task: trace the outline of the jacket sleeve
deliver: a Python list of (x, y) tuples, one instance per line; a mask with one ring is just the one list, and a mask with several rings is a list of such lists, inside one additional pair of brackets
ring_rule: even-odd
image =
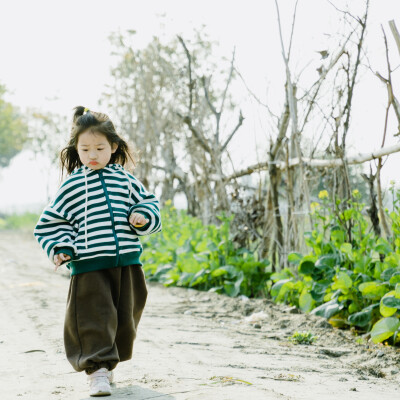
[[(47, 255), (50, 261), (54, 263), (54, 255), (62, 252), (71, 256), (72, 261), (77, 253), (76, 245), (75, 247), (74, 242), (77, 233), (77, 227), (74, 226), (72, 222), (72, 217), (63, 211), (63, 207), (65, 203), (65, 184), (63, 184), (58, 191), (54, 199), (43, 211), (34, 229), (33, 234)], [(69, 260), (62, 263), (62, 264), (70, 262)]]
[(130, 225), (131, 229), (139, 236), (149, 235), (158, 232), (162, 230), (161, 217), (159, 203), (155, 195), (147, 191), (139, 180), (130, 175), (132, 187), (132, 191), (131, 196), (134, 203), (129, 210), (128, 219), (133, 212), (142, 214), (149, 222), (141, 227), (134, 227), (131, 223)]

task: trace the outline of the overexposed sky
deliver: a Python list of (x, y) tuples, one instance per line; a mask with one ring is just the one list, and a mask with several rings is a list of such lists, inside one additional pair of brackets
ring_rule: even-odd
[[(74, 106), (83, 105), (96, 109), (98, 100), (106, 83), (110, 83), (111, 49), (108, 37), (112, 31), (131, 29), (136, 30), (137, 47), (143, 47), (154, 36), (161, 36), (166, 40), (178, 34), (190, 39), (194, 26), (199, 27), (204, 24), (210, 37), (220, 43), (219, 52), (228, 57), (236, 46), (236, 65), (251, 89), (276, 112), (280, 112), (285, 77), (278, 32), (275, 0), (226, 0), (193, 2), (185, 0), (152, 1), (122, 0), (109, 1), (99, 0), (44, 0), (28, 1), (0, 1), (0, 83), (5, 84), (10, 92), (7, 98), (19, 107), (35, 107), (69, 116)], [(318, 59), (316, 51), (324, 49), (330, 44), (328, 35), (337, 29), (338, 14), (327, 0), (299, 0), (295, 32), (291, 58), (293, 71), (298, 73), (311, 59)], [(360, 83), (355, 93), (349, 153), (364, 152), (380, 147), (386, 103), (386, 90), (370, 71), (359, 76)], [(0, 198), (0, 209), (22, 204), (45, 202), (47, 178), (42, 176), (45, 161), (33, 160), (31, 154), (23, 154), (15, 158), (10, 167), (0, 172), (0, 192), (8, 188), (9, 196)], [(243, 126), (232, 142), (232, 150), (238, 169), (264, 158), (269, 133), (264, 111), (248, 98), (240, 84), (235, 84), (245, 119)], [(369, 29), (366, 41), (368, 56), (373, 68), (386, 73), (385, 55), (380, 24), (384, 26), (388, 36), (392, 68), (400, 64), (400, 57), (386, 22), (394, 18), (400, 30), (400, 0), (371, 0)], [(279, 0), (285, 42), (288, 42), (295, 0)], [(400, 167), (400, 154), (395, 154), (390, 158), (383, 171), (383, 181), (398, 180), (397, 172)], [(398, 142), (392, 135), (398, 130), (392, 118), (389, 127), (387, 145)], [(363, 9), (364, 0), (350, 0), (353, 13)], [(16, 183), (26, 177), (34, 188), (26, 198), (26, 186)], [(400, 96), (400, 68), (393, 73), (398, 96)], [(338, 7), (345, 8), (346, 0), (332, 0)], [(54, 173), (49, 184), (55, 186)], [(314, 76), (309, 72), (310, 81)]]

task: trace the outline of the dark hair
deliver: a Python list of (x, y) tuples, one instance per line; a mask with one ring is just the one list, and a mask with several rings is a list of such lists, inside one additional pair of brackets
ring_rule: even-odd
[(111, 156), (109, 163), (118, 163), (124, 166), (131, 163), (133, 169), (136, 164), (134, 156), (127, 142), (118, 135), (112, 122), (106, 114), (95, 112), (81, 106), (77, 106), (74, 113), (70, 138), (67, 146), (60, 151), (61, 173), (62, 175), (65, 169), (69, 175), (74, 169), (82, 166), (77, 150), (78, 139), (80, 134), (88, 130), (94, 133), (100, 133), (106, 136), (107, 140), (111, 146), (115, 143), (119, 146), (116, 151)]

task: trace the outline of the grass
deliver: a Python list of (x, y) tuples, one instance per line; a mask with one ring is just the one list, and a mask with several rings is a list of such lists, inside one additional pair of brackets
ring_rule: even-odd
[(26, 212), (22, 214), (16, 214), (0, 215), (0, 230), (12, 230), (25, 231), (29, 231), (33, 232), (34, 227), (35, 227), (40, 215), (36, 213)]

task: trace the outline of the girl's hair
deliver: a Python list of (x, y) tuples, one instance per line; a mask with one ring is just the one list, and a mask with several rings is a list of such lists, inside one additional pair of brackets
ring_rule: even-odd
[(136, 161), (128, 143), (118, 135), (112, 122), (106, 114), (96, 112), (86, 109), (82, 106), (77, 106), (74, 113), (70, 138), (67, 146), (60, 151), (61, 173), (63, 176), (64, 170), (69, 174), (73, 172), (75, 168), (78, 168), (82, 166), (77, 150), (78, 139), (80, 134), (88, 130), (94, 133), (100, 133), (106, 136), (107, 140), (111, 146), (115, 143), (118, 147), (115, 153), (112, 154), (109, 163), (118, 163), (123, 166), (131, 164), (133, 169), (136, 165)]

